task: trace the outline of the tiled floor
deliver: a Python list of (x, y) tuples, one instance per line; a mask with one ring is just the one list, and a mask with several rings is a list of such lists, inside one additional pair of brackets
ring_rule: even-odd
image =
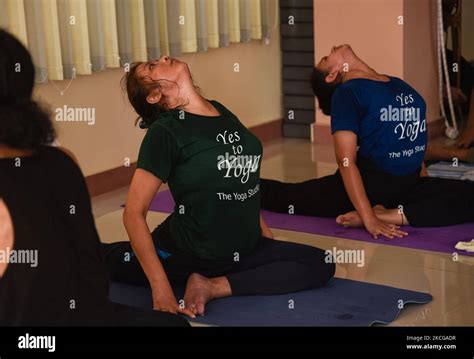
[[(274, 229), (273, 232), (278, 239), (308, 244), (326, 249), (338, 248), (365, 249), (365, 266), (359, 267), (355, 264), (338, 264), (335, 276), (431, 293), (434, 299), (430, 304), (405, 308), (398, 319), (390, 325), (407, 326), (428, 326), (432, 325), (449, 326), (474, 326), (474, 257), (459, 256), (459, 261), (454, 261), (451, 255), (338, 238)], [(273, 178), (286, 181), (300, 181), (333, 173), (336, 167), (332, 145), (313, 145), (307, 140), (286, 139), (265, 146), (261, 175), (266, 178)], [(95, 198), (92, 203), (102, 241), (113, 242), (128, 239), (121, 223), (120, 205), (126, 200), (127, 187)], [(149, 213), (148, 218), (149, 225), (152, 229), (165, 218), (166, 214), (156, 213)]]

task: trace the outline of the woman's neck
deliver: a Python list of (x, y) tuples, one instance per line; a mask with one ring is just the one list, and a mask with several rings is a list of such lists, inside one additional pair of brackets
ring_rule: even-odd
[(208, 101), (203, 97), (195, 91), (187, 96), (188, 102), (182, 108), (184, 111), (195, 114), (199, 115), (208, 116), (217, 116), (221, 113)]
[[(178, 106), (178, 108), (187, 112), (199, 115), (206, 116), (217, 116), (220, 114), (217, 109), (215, 109), (213, 105), (202, 96), (198, 92), (194, 84), (191, 76), (189, 76), (180, 81), (179, 86), (179, 91), (178, 98), (184, 101), (184, 105)], [(176, 108), (175, 106), (170, 108)]]
[(360, 59), (356, 58), (352, 62), (348, 64), (348, 71), (342, 73), (342, 82), (345, 82), (351, 79), (358, 78), (366, 78), (375, 80), (380, 81), (385, 81), (390, 79), (386, 75), (382, 75), (377, 72), (372, 68)]

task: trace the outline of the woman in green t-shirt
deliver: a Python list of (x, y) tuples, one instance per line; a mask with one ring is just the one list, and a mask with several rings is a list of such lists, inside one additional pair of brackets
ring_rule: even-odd
[[(131, 242), (121, 242), (106, 246), (106, 259), (113, 279), (134, 284), (151, 284), (154, 309), (175, 313), (180, 312), (192, 317), (203, 314), (206, 303), (215, 298), (236, 295), (267, 295), (287, 293), (319, 287), (327, 283), (334, 275), (335, 267), (329, 254), (320, 249), (304, 245), (273, 240), (273, 236), (260, 215), (260, 200), (259, 183), (262, 146), (259, 140), (241, 124), (237, 117), (218, 102), (205, 100), (195, 88), (187, 63), (167, 57), (158, 60), (133, 65), (124, 80), (130, 102), (140, 117), (140, 127), (148, 129), (141, 146), (136, 170), (130, 188), (124, 214), (124, 223)], [(173, 213), (151, 233), (145, 220), (150, 204), (162, 183), (168, 184), (176, 204)], [(186, 284), (184, 306), (179, 306), (171, 286), (181, 282)], [(135, 255), (127, 262), (122, 261), (124, 254), (133, 251)]]

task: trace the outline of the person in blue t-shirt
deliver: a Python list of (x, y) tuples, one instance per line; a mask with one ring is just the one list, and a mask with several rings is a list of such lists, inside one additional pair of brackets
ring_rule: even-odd
[(382, 76), (378, 80), (376, 76), (372, 78), (353, 77), (348, 79), (337, 88), (332, 98), (331, 125), (331, 130), (337, 142), (356, 141), (359, 156), (373, 161), (376, 166), (385, 172), (397, 176), (402, 176), (412, 174), (418, 171), (423, 161), (427, 141), (426, 122), (426, 106), (422, 97), (411, 86), (396, 77)]
[(338, 171), (333, 175), (298, 183), (285, 183), (265, 179), (261, 180), (262, 208), (284, 213), (290, 209), (296, 214), (331, 217), (336, 217), (337, 223), (346, 226), (364, 226), (375, 239), (380, 235), (390, 238), (408, 235), (400, 226), (409, 224), (416, 227), (429, 226), (439, 226), (474, 221), (474, 184), (453, 180), (422, 177), (423, 161), (427, 145), (426, 105), (422, 97), (415, 89), (399, 78), (378, 73), (355, 54), (350, 45), (334, 46), (329, 55), (323, 57), (313, 71), (312, 86), (322, 112), (331, 117), (331, 130), (333, 134)]

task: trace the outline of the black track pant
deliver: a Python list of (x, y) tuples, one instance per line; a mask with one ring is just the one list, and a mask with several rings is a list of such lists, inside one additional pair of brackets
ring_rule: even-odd
[[(168, 220), (161, 225), (151, 234), (156, 248), (166, 252), (169, 256), (159, 256), (171, 284), (185, 284), (189, 276), (193, 273), (198, 273), (206, 277), (225, 276), (229, 282), (233, 295), (271, 295), (289, 293), (323, 286), (332, 278), (335, 272), (335, 266), (323, 250), (310, 246), (274, 240), (262, 237), (259, 243), (252, 253), (245, 255), (241, 255), (238, 261), (220, 261), (200, 259), (174, 248), (168, 229)], [(132, 256), (130, 261), (124, 261), (126, 254), (134, 252), (128, 241), (103, 245), (105, 259), (112, 280), (139, 285), (148, 285), (147, 279), (136, 257)], [(225, 241), (225, 233), (221, 239)]]
[(190, 325), (187, 320), (175, 314), (149, 310), (145, 310), (116, 303), (111, 303), (112, 313), (112, 318), (107, 325), (113, 326), (136, 327), (143, 327), (147, 326), (158, 327), (189, 327)]
[[(412, 226), (417, 227), (429, 227), (444, 226), (474, 221), (474, 183), (469, 181), (452, 180), (426, 177), (421, 177), (417, 174), (405, 176), (395, 176), (379, 171), (366, 160), (358, 159), (358, 165), (371, 206), (382, 205), (388, 208), (395, 208), (402, 206), (405, 215)], [(338, 171), (333, 175), (298, 183), (286, 183), (262, 178), (260, 182), (261, 198), (261, 205), (263, 209), (283, 213), (291, 212), (296, 214), (325, 217), (334, 217), (355, 210), (346, 192), (341, 175)]]

